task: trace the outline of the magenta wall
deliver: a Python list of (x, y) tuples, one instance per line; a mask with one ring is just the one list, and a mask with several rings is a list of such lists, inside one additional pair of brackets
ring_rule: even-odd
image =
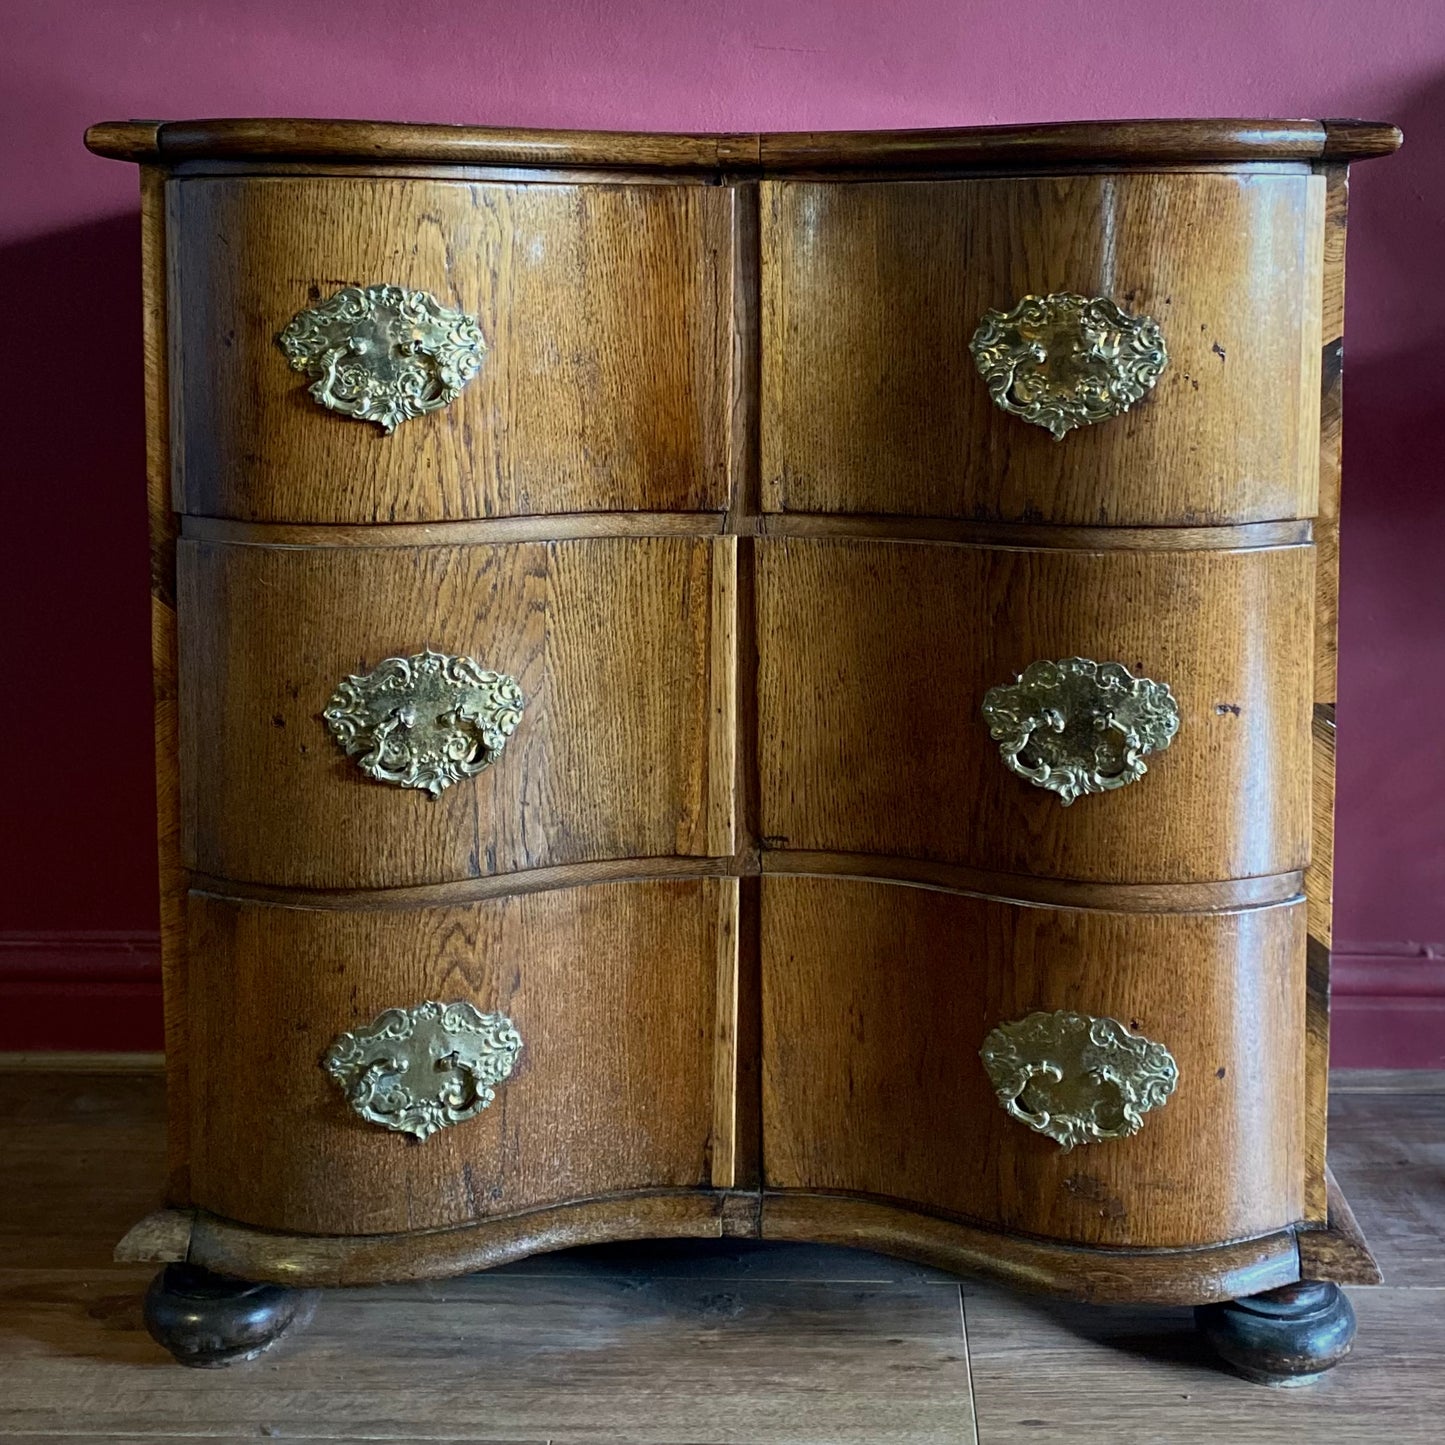
[(367, 117), (517, 125), (718, 130), (952, 125), (1117, 116), (1362, 116), (1401, 124), (1406, 150), (1355, 173), (1350, 264), (1337, 935), (1341, 1063), (1445, 1064), (1445, 570), (1445, 287), (1445, 2), (1435, 0), (1011, 0), (459, 0), (231, 1), (227, 5), (137, 0), (7, 0), (2, 20), (0, 243), (8, 311), (3, 459), (7, 476), (0, 605), (9, 657), (4, 798), (9, 845), (0, 908), (0, 1046), (151, 1047), (157, 1037), (136, 205), (134, 171), (84, 153), (80, 133), (93, 120), (263, 114)]

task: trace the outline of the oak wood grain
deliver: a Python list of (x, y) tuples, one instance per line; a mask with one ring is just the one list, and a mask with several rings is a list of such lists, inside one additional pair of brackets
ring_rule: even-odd
[(1342, 451), (1345, 255), (1348, 214), (1348, 168), (1341, 163), (1322, 168), (1325, 182), (1324, 255), (1321, 337), (1320, 451), (1319, 516), (1315, 527), (1318, 553), (1315, 608), (1315, 702), (1333, 704), (1336, 699), (1339, 564), (1339, 522), (1343, 455)]
[[(716, 513), (676, 512), (594, 512), (414, 523), (334, 524), (259, 523), (190, 515), (180, 519), (182, 538), (238, 545), (325, 548), (329, 547), (426, 546), (542, 542), (592, 538), (679, 536), (718, 536), (724, 532), (723, 519)], [(1309, 540), (1307, 535), (1282, 540)], [(1224, 530), (1249, 532), (1244, 528)]]
[(1301, 1278), (1353, 1285), (1379, 1285), (1383, 1277), (1352, 1208), (1330, 1172), (1326, 1170), (1327, 1216), (1321, 1227), (1299, 1229), (1297, 1236)]
[(1076, 1445), (1082, 1441), (1129, 1445), (1294, 1445), (1311, 1440), (1334, 1445), (1366, 1445), (1387, 1440), (1400, 1445), (1433, 1445), (1440, 1435), (1436, 1392), (1445, 1358), (1445, 1294), (1431, 1290), (1351, 1290), (1360, 1332), (1345, 1367), (1313, 1388), (1269, 1390), (1223, 1372), (1196, 1331), (1192, 1311), (1136, 1308), (1102, 1309), (1009, 1296), (997, 1290), (965, 1290), (965, 1306), (981, 1439), (992, 1445)]
[[(1310, 516), (1315, 508), (1318, 394), (1322, 179), (1315, 177), (1117, 176), (903, 184), (763, 183), (763, 502), (768, 511), (897, 513), (1082, 524), (1197, 525)], [(1007, 310), (1024, 296), (1060, 291), (1106, 296), (1161, 323), (1171, 362), (1153, 392), (1126, 415), (1072, 432), (1061, 441), (995, 406), (967, 348), (987, 309)]]
[[(897, 882), (1006, 901), (1119, 912), (1216, 912), (1296, 900), (1302, 896), (1304, 875), (1301, 871), (1201, 883), (1102, 883), (1032, 876), (887, 855), (819, 852), (789, 849), (762, 852), (759, 871), (766, 875), (811, 875)], [(476, 885), (448, 885), (457, 891)]]
[(303, 1279), (328, 1287), (389, 1284), (444, 1278), (502, 1267), (540, 1253), (636, 1239), (723, 1238), (731, 1196), (723, 1191), (680, 1188), (577, 1200), (447, 1227), (390, 1234), (346, 1235), (295, 1234), (259, 1229), (199, 1212), (190, 1221), (188, 1260), (218, 1273), (285, 1284)]
[(1051, 523), (1018, 523), (938, 517), (883, 516), (846, 512), (837, 514), (788, 512), (766, 514), (755, 519), (754, 531), (770, 537), (857, 538), (928, 542), (950, 542), (981, 546), (1099, 551), (1132, 550), (1239, 550), (1309, 543), (1313, 536), (1313, 523), (1307, 519), (1206, 527), (1170, 527), (1068, 526)]
[(713, 1041), (713, 1125), (708, 1147), (709, 1181), (715, 1189), (732, 1189), (737, 1182), (738, 1130), (738, 1045), (740, 880), (730, 877), (719, 884), (716, 935), (715, 1023)]
[[(439, 882), (612, 857), (730, 854), (733, 784), (728, 749), (712, 735), (729, 724), (730, 638), (712, 632), (730, 577), (731, 541), (660, 538), (460, 547), (297, 550), (182, 542), (183, 774), (187, 803), (186, 860), (206, 874), (295, 887), (368, 888)], [(499, 760), (477, 777), (452, 786), (440, 798), (368, 780), (329, 735), (319, 715), (343, 679), (426, 648), (466, 655), (518, 679), (527, 703), (522, 720)]]
[[(171, 181), (169, 227), (177, 280), (174, 308), (176, 422), (186, 511), (241, 519), (298, 522), (395, 522), (597, 510), (724, 510), (727, 503), (727, 402), (731, 343), (725, 296), (732, 196), (726, 188), (531, 186), (413, 181), (261, 178)], [(317, 406), (275, 342), (278, 334), (300, 309), (348, 285), (384, 284), (431, 291), (442, 303), (477, 316), (488, 348), (479, 375), (443, 410), (405, 423), (392, 435)]]
[(1021, 169), (1079, 164), (1148, 165), (1361, 159), (1391, 154), (1401, 143), (1400, 131), (1390, 124), (1357, 120), (1203, 119), (1148, 119), (882, 131), (784, 132), (703, 135), (481, 127), (304, 118), (224, 118), (166, 122), (144, 121), (103, 122), (88, 128), (85, 144), (96, 153), (119, 159), (181, 162), (190, 157), (337, 158), (375, 165), (397, 160), (542, 166), (645, 167), (671, 173), (764, 166), (770, 171), (871, 167), (999, 165)]
[(1020, 1235), (1003, 1235), (955, 1220), (932, 1217), (876, 1200), (796, 1192), (769, 1192), (763, 1196), (762, 1231), (764, 1238), (832, 1243), (871, 1249), (1017, 1289), (1091, 1303), (1193, 1304), (1236, 1298), (1298, 1280), (1299, 1267), (1295, 1236), (1289, 1231), (1210, 1248), (1162, 1251), (1070, 1248)]
[(1307, 918), (1305, 1114), (1301, 1125), (1305, 1144), (1306, 1219), (1320, 1224), (1328, 1221), (1327, 1152), (1330, 1037), (1330, 987), (1336, 762), (1336, 732), (1334, 706), (1314, 705), (1311, 734), (1311, 787), (1312, 835), (1310, 863), (1305, 873), (1304, 887), (1307, 900)]
[[(1302, 1154), (1299, 1126), (1303, 1053), (1303, 904), (1287, 904), (1229, 914), (1158, 916), (1019, 907), (900, 886), (838, 880), (772, 877), (763, 879), (764, 1155), (768, 1188), (863, 1194), (1025, 1234), (1089, 1245), (1184, 1248), (1282, 1231), (1301, 1216)], [(1180, 1068), (1178, 1089), (1133, 1138), (1083, 1146), (1069, 1153), (1010, 1117), (998, 1102), (978, 1053), (988, 1032), (1002, 1022), (1060, 1008), (1116, 1020), (1169, 1048)]]
[(147, 166), (140, 171), (143, 286), (142, 330), (146, 401), (146, 479), (151, 558), (151, 645), (157, 821), (157, 856), (165, 1047), (171, 1063), (172, 1108), (168, 1117), (168, 1198), (180, 1205), (188, 1201), (188, 1135), (184, 1102), (188, 1085), (185, 877), (182, 859), (183, 808), (179, 771), (179, 684), (176, 556), (178, 519), (172, 508), (167, 346), (166, 221), (163, 172)]
[[(190, 901), (192, 953), (192, 1168), (195, 1203), (207, 1211), (274, 1230), (324, 1234), (375, 1234), (430, 1229), (600, 1194), (708, 1185), (718, 1027), (716, 990), (721, 881), (598, 884), (446, 909), (364, 910), (338, 914), (195, 896)], [(382, 1010), (436, 998), (507, 1014), (525, 1041), (518, 1064), (490, 1109), (421, 1143), (361, 1120), (318, 1062), (337, 1034), (370, 1023)]]
[[(1054, 552), (872, 542), (766, 539), (758, 542), (762, 830), (768, 848), (893, 854), (993, 870), (1112, 882), (1195, 882), (1294, 870), (1307, 862), (1310, 818), (1309, 780), (1311, 551), (1303, 547), (1241, 552)], [(1182, 713), (1178, 735), (1136, 784), (1061, 806), (1056, 795), (1007, 771), (980, 711), (988, 687), (1013, 681), (1030, 662), (1074, 656), (1117, 662), (1171, 687)]]

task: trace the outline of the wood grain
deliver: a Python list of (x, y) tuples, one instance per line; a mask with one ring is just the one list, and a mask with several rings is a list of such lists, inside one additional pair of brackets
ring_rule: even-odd
[(1303, 1135), (1305, 1143), (1305, 1219), (1322, 1224), (1328, 1221), (1327, 1152), (1330, 1036), (1330, 987), (1336, 762), (1336, 732), (1334, 707), (1316, 704), (1313, 710), (1311, 788), (1312, 812), (1311, 859), (1305, 874), (1308, 930), (1306, 981), (1306, 1048)]
[[(239, 545), (306, 547), (485, 545), (580, 539), (673, 536), (717, 536), (724, 531), (722, 518), (716, 513), (593, 512), (435, 522), (383, 524), (309, 524), (241, 522), (222, 518), (188, 516), (181, 519), (181, 535), (188, 539)], [(1308, 540), (1308, 535), (1283, 540)], [(1245, 528), (1221, 530), (1248, 532)]]
[(1317, 703), (1334, 704), (1336, 695), (1339, 565), (1339, 518), (1342, 477), (1342, 448), (1345, 257), (1348, 211), (1348, 168), (1340, 163), (1324, 167), (1325, 193), (1320, 416), (1319, 508), (1316, 535), (1319, 557), (1316, 576), (1315, 681)]
[[(714, 1129), (720, 881), (596, 885), (485, 902), (462, 908), (326, 913), (193, 896), (190, 902), (193, 976), (191, 1138), (195, 1203), (207, 1211), (269, 1229), (317, 1234), (375, 1234), (431, 1229), (595, 1195), (708, 1184), (708, 1141)], [(507, 1013), (525, 1040), (521, 1059), (491, 1109), (420, 1144), (361, 1120), (317, 1062), (338, 1033), (368, 1024), (382, 1011), (435, 998)]]
[(1438, 1383), (1445, 1361), (1445, 1293), (1416, 1290), (1351, 1290), (1360, 1330), (1350, 1359), (1315, 1387), (1269, 1391), (1223, 1372), (1195, 1331), (1192, 1310), (1108, 1309), (1011, 1297), (992, 1290), (966, 1290), (965, 1309), (981, 1439), (992, 1445), (1071, 1445), (1107, 1441), (1111, 1445), (1289, 1445), (1317, 1441), (1324, 1445), (1434, 1445), (1439, 1435)]
[(1365, 122), (1321, 122), (1308, 120), (1190, 119), (1140, 119), (944, 129), (771, 133), (761, 136), (761, 158), (766, 173), (878, 170), (916, 171), (991, 168), (1019, 171), (1096, 166), (1109, 168), (1315, 160), (1326, 153), (1350, 153), (1362, 157), (1389, 154), (1400, 145), (1400, 132), (1392, 126)]
[[(1200, 525), (1309, 516), (1314, 512), (1318, 447), (1312, 408), (1302, 416), (1302, 398), (1318, 396), (1321, 178), (1129, 175), (898, 184), (763, 183), (763, 502), (769, 511), (894, 513), (1098, 525)], [(1025, 295), (1057, 291), (1104, 295), (1160, 321), (1172, 358), (1156, 389), (1127, 415), (1070, 433), (1063, 441), (995, 407), (967, 347), (988, 308), (1009, 309)]]
[(491, 1445), (974, 1445), (967, 1356), (957, 1284), (944, 1278), (901, 1284), (850, 1281), (750, 1279), (733, 1274), (655, 1276), (598, 1271), (555, 1278), (495, 1273), (449, 1285), (339, 1291), (326, 1297), (312, 1325), (252, 1369), (180, 1370), (147, 1338), (127, 1293), (144, 1285), (134, 1269), (109, 1272), (95, 1288), (73, 1273), (11, 1288), (4, 1315), (15, 1336), (0, 1413), (7, 1445), (80, 1438), (109, 1445), (192, 1445), (219, 1440)]
[[(879, 516), (854, 513), (830, 514), (791, 512), (768, 514), (755, 519), (755, 531), (768, 537), (871, 538), (902, 541), (949, 542), (981, 546), (1096, 551), (1139, 550), (1150, 551), (1237, 550), (1303, 544), (1312, 540), (1313, 524), (1307, 519), (1210, 527), (1169, 527), (1067, 526), (1049, 523), (1023, 524), (936, 517)], [(188, 535), (195, 524), (187, 523)]]
[[(725, 298), (732, 196), (724, 187), (529, 186), (412, 181), (264, 179), (171, 181), (169, 222), (176, 265), (175, 317), (177, 426), (186, 511), (248, 520), (365, 523), (601, 510), (724, 510), (727, 504), (727, 404), (731, 341)], [(392, 435), (317, 406), (275, 342), (295, 312), (345, 286), (382, 283), (422, 289), (478, 318), (488, 347), (480, 373), (446, 409), (405, 423)]]
[[(897, 882), (1005, 901), (1121, 912), (1217, 912), (1295, 900), (1302, 895), (1304, 874), (1299, 871), (1203, 883), (1169, 883), (1157, 884), (1084, 882), (963, 867), (959, 865), (873, 854), (775, 850), (762, 853), (760, 872), (769, 875), (809, 875)], [(450, 885), (454, 888), (468, 888), (476, 885)]]
[[(1303, 905), (1288, 904), (1224, 915), (1128, 915), (1007, 905), (894, 885), (774, 876), (763, 880), (764, 1148), (767, 1187), (867, 1195), (1015, 1232), (1086, 1245), (1185, 1248), (1275, 1232), (1294, 1224), (1301, 1211), (1300, 1077), (1303, 1059)], [(1179, 1088), (1132, 1139), (1083, 1146), (1070, 1153), (1006, 1115), (977, 1056), (989, 1029), (1039, 1009), (1112, 1017), (1170, 1049), (1180, 1068)]]
[(1322, 1227), (1300, 1229), (1297, 1234), (1301, 1278), (1356, 1285), (1379, 1285), (1382, 1281), (1382, 1275), (1351, 1207), (1331, 1173), (1326, 1170), (1327, 1217)]
[[(727, 726), (728, 638), (712, 632), (730, 568), (732, 542), (661, 538), (485, 547), (292, 550), (182, 542), (183, 770), (187, 802), (186, 860), (207, 874), (296, 887), (364, 888), (438, 882), (604, 858), (730, 853), (733, 782), (727, 748), (712, 737)], [(345, 677), (427, 648), (468, 655), (519, 680), (527, 706), (499, 762), (433, 800), (424, 792), (374, 783), (334, 743), (318, 716)]]
[[(1101, 553), (991, 550), (958, 546), (768, 539), (758, 543), (762, 829), (768, 848), (900, 855), (999, 871), (1113, 882), (1196, 882), (1298, 869), (1308, 858), (1311, 552), (1307, 547), (1228, 553)], [(1137, 784), (1061, 807), (1056, 796), (1008, 772), (979, 712), (988, 687), (1012, 681), (1033, 660), (1077, 656), (1125, 663), (1135, 672), (1169, 684), (1181, 708), (1180, 732)]]
[(1002, 1235), (951, 1219), (936, 1218), (875, 1200), (793, 1192), (764, 1194), (761, 1228), (764, 1238), (832, 1243), (875, 1250), (1021, 1290), (1092, 1303), (1194, 1304), (1236, 1298), (1298, 1280), (1299, 1266), (1294, 1235), (1288, 1231), (1218, 1247), (1166, 1251), (1070, 1248), (1018, 1235)]
[[(253, 1280), (343, 1287), (439, 1278), (499, 1267), (551, 1250), (635, 1239), (736, 1238), (740, 1231), (727, 1229), (728, 1207), (752, 1202), (752, 1195), (672, 1191), (583, 1201), (440, 1230), (360, 1237), (287, 1235), (175, 1210), (151, 1216), (123, 1240), (116, 1257), (165, 1261), (186, 1258), (213, 1271)], [(1181, 1250), (1085, 1249), (991, 1231), (872, 1200), (794, 1191), (763, 1193), (754, 1234), (770, 1241), (825, 1243), (873, 1251), (961, 1275), (1092, 1303), (1197, 1303), (1236, 1298), (1296, 1281), (1301, 1273), (1295, 1236), (1291, 1230), (1227, 1245)], [(864, 1275), (877, 1270), (877, 1264), (862, 1257), (844, 1268)], [(1307, 1236), (1325, 1242), (1324, 1230)]]
[(785, 132), (701, 135), (479, 127), (300, 118), (229, 118), (171, 122), (133, 121), (98, 123), (86, 132), (86, 144), (95, 153), (129, 161), (163, 159), (174, 165), (192, 157), (332, 158), (377, 165), (392, 161), (542, 166), (647, 168), (678, 173), (763, 166), (769, 170), (928, 166), (948, 168), (977, 164), (1026, 169), (1032, 166), (1185, 164), (1361, 159), (1391, 154), (1402, 143), (1393, 125), (1355, 120), (1206, 119), (1150, 119), (884, 131)]
[(713, 1126), (709, 1144), (709, 1181), (715, 1189), (732, 1189), (737, 1182), (738, 1126), (738, 1044), (740, 887), (737, 878), (726, 879), (719, 884), (716, 936), (715, 1023), (713, 1042)]
[(444, 1228), (360, 1236), (289, 1234), (241, 1225), (202, 1213), (190, 1221), (188, 1261), (225, 1275), (288, 1284), (304, 1279), (326, 1287), (348, 1287), (449, 1278), (497, 1268), (539, 1254), (619, 1241), (725, 1237), (725, 1213), (734, 1197), (721, 1191), (674, 1189), (580, 1200)]
[(168, 1127), (168, 1198), (179, 1205), (189, 1201), (188, 1140), (185, 1103), (188, 1085), (185, 878), (182, 856), (182, 793), (179, 775), (179, 687), (176, 556), (178, 518), (172, 509), (167, 342), (166, 226), (163, 172), (147, 166), (140, 171), (143, 286), (143, 341), (146, 382), (146, 477), (151, 559), (151, 644), (157, 820), (157, 855), (165, 1049), (171, 1064), (172, 1107)]
[(1371, 1252), (1387, 1283), (1409, 1288), (1445, 1288), (1445, 1087), (1445, 1072), (1420, 1070), (1415, 1080), (1392, 1080), (1389, 1092), (1339, 1091), (1330, 1100), (1330, 1167), (1357, 1213)]

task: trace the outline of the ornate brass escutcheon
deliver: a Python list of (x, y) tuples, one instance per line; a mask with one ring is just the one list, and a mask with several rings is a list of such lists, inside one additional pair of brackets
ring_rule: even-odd
[(1154, 386), (1169, 360), (1160, 326), (1148, 316), (1129, 314), (1109, 298), (1057, 293), (1044, 296), (1027, 295), (1008, 311), (987, 310), (970, 342), (970, 350), (996, 404), (1005, 411), (1049, 430), (1057, 441), (1073, 428), (1102, 421), (1126, 412)]
[(1147, 772), (1144, 755), (1167, 748), (1179, 728), (1179, 710), (1167, 684), (1132, 675), (1124, 665), (1071, 657), (1058, 661), (1036, 660), (1013, 682), (988, 689), (981, 710), (1007, 767), (1036, 786), (1056, 792), (1065, 807), (1082, 795), (1106, 792), (1135, 782)]
[(476, 317), (445, 307), (428, 292), (387, 285), (347, 286), (329, 298), (297, 313), (276, 339), (294, 369), (311, 377), (310, 395), (323, 407), (356, 419), (375, 422), (389, 435), (400, 422), (440, 409), (450, 403), (479, 370), (485, 345)]
[(1118, 1020), (1063, 1012), (1037, 1012), (995, 1028), (985, 1039), (980, 1055), (1001, 1103), (1010, 1115), (1059, 1143), (1065, 1153), (1077, 1145), (1133, 1136), (1142, 1126), (1144, 1113), (1165, 1103), (1178, 1083), (1178, 1066), (1166, 1046), (1132, 1033)]
[(497, 759), (519, 722), (525, 704), (518, 682), (506, 674), (483, 669), (473, 658), (426, 651), (407, 657), (389, 657), (368, 674), (349, 676), (336, 691), (321, 716), (334, 738), (370, 779), (426, 791), (435, 799), (451, 784), (480, 772)]
[(413, 1007), (386, 1009), (367, 1027), (339, 1035), (324, 1054), (321, 1065), (341, 1087), (353, 1109), (368, 1122), (424, 1140), (441, 1129), (467, 1121), (493, 1102), (496, 1087), (510, 1076), (524, 1043), (511, 1020), (501, 1013), (483, 1013), (470, 1003), (427, 1001)]

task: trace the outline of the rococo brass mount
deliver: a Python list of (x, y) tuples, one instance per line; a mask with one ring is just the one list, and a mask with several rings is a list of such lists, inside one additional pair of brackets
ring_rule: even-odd
[(1008, 768), (1037, 786), (1056, 792), (1065, 807), (1082, 795), (1106, 792), (1135, 782), (1147, 772), (1144, 755), (1167, 748), (1179, 727), (1179, 710), (1167, 684), (1133, 676), (1124, 665), (1071, 657), (1058, 661), (1039, 660), (1029, 665), (1015, 683), (989, 688), (981, 709)]
[(512, 1073), (523, 1043), (512, 1021), (501, 1013), (482, 1013), (470, 1003), (427, 1001), (413, 1007), (386, 1009), (367, 1027), (339, 1035), (323, 1056), (322, 1065), (343, 1090), (351, 1106), (366, 1121), (425, 1140), (438, 1130), (464, 1122), (492, 1104), (496, 1087)]
[(455, 782), (477, 774), (496, 760), (518, 724), (525, 704), (519, 684), (509, 675), (484, 669), (473, 658), (426, 651), (411, 656), (387, 658), (366, 676), (350, 675), (338, 688), (321, 715), (333, 737), (368, 777), (378, 781), (427, 791), (434, 799)]
[(313, 378), (309, 393), (323, 407), (350, 417), (375, 422), (389, 435), (401, 422), (447, 406), (479, 371), (485, 345), (476, 317), (445, 307), (429, 293), (385, 284), (364, 287), (345, 287), (326, 300), (299, 311), (276, 339), (294, 369)]
[(1179, 1082), (1176, 1062), (1166, 1047), (1133, 1033), (1117, 1020), (1063, 1012), (1039, 1012), (995, 1028), (986, 1038), (980, 1054), (999, 1099), (1010, 1115), (1059, 1143), (1065, 1153), (1078, 1145), (1133, 1136), (1142, 1126), (1142, 1114), (1165, 1103)]
[(1126, 412), (1154, 386), (1169, 360), (1160, 326), (1148, 316), (1129, 314), (1109, 298), (1057, 293), (1044, 296), (1027, 295), (1008, 311), (987, 310), (970, 343), (970, 350), (996, 404), (1004, 410), (1049, 430), (1057, 441), (1073, 428), (1102, 421)]

